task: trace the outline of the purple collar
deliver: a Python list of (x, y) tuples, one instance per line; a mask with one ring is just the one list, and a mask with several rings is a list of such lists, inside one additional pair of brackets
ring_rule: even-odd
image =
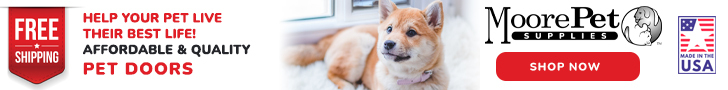
[(433, 71), (432, 70), (428, 70), (422, 73), (424, 74), (420, 75), (422, 76), (418, 78), (413, 78), (409, 79), (405, 78), (406, 79), (398, 79), (397, 82), (398, 85), (407, 85), (421, 82), (425, 81), (430, 78), (433, 73)]

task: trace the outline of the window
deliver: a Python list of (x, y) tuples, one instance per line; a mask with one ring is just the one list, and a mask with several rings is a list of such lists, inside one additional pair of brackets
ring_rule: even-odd
[[(373, 20), (378, 20), (379, 8), (379, 0), (351, 0), (350, 5), (347, 5), (348, 11), (347, 9), (344, 17), (345, 17), (344, 21), (352, 21)], [(398, 8), (403, 8), (412, 7), (413, 5), (416, 1), (402, 0), (391, 0), (392, 2), (396, 4)]]
[[(285, 8), (292, 11), (286, 19), (286, 29), (285, 33), (290, 33), (290, 35), (287, 37), (297, 40), (289, 43), (297, 44), (295, 43), (313, 43), (325, 36), (335, 33), (338, 29), (349, 27), (356, 25), (369, 24), (379, 24), (379, 6), (378, 0), (292, 0), (287, 3), (291, 8)], [(396, 4), (398, 8), (406, 8), (410, 7), (421, 8), (428, 3), (422, 3), (424, 2), (430, 2), (435, 0), (390, 0)]]
[(284, 20), (304, 20), (320, 18), (332, 17), (334, 14), (334, 1), (332, 0), (290, 0), (292, 1), (287, 1), (286, 5), (294, 8), (288, 8), (286, 9), (291, 11), (288, 11), (294, 13), (286, 16), (289, 16)]
[[(285, 19), (290, 32), (294, 33), (299, 32), (305, 32), (323, 30), (337, 30), (341, 28), (349, 27), (354, 25), (369, 24), (377, 24), (379, 21), (379, 6), (378, 0), (293, 0), (286, 4), (292, 8), (285, 8), (291, 12)], [(390, 0), (396, 4), (398, 8), (418, 7), (422, 7), (423, 2), (434, 0)]]
[[(378, 9), (379, 2), (377, 1), (379, 0), (352, 0), (352, 8), (354, 12), (364, 10), (368, 11), (373, 9), (374, 10)], [(399, 7), (400, 6), (409, 6), (409, 0), (390, 0), (393, 2)]]

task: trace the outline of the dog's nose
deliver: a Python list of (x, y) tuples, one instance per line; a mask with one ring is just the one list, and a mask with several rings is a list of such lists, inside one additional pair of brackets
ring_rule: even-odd
[(393, 48), (396, 44), (394, 41), (388, 40), (384, 42), (384, 48), (387, 50), (389, 50)]

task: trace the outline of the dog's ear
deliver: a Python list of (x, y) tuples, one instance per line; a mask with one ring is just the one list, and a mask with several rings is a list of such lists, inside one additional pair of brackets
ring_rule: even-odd
[(441, 32), (443, 25), (444, 15), (443, 11), (442, 2), (438, 0), (436, 1), (434, 1), (430, 4), (428, 6), (425, 10), (426, 21), (428, 25), (429, 26), (439, 34)]
[(397, 8), (396, 4), (392, 2), (389, 0), (379, 0), (380, 17), (380, 23), (384, 21), (393, 11), (397, 9)]

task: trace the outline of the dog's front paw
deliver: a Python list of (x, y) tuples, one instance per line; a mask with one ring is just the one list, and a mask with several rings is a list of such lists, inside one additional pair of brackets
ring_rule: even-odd
[(355, 85), (347, 84), (343, 86), (339, 86), (337, 87), (341, 90), (355, 90), (357, 89), (353, 86)]

